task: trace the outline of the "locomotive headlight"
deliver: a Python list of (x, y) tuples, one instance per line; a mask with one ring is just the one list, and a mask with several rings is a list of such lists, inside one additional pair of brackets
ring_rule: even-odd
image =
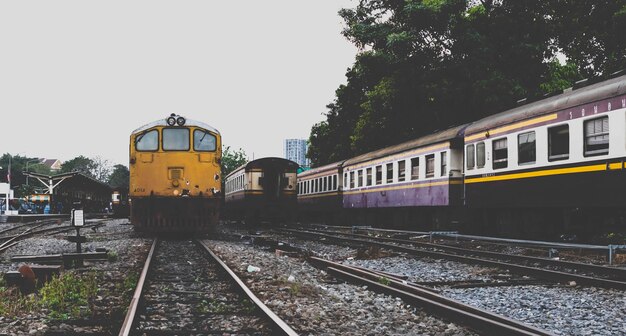
[(184, 117), (180, 117), (180, 115), (176, 120), (176, 122), (178, 126), (182, 126), (184, 125), (186, 121)]
[(173, 116), (171, 116), (167, 118), (166, 121), (169, 126), (174, 126), (176, 123), (176, 118)]

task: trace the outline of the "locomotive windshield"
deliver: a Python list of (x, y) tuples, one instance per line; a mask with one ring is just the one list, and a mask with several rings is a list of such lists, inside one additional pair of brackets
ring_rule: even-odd
[(146, 132), (137, 136), (135, 142), (135, 146), (138, 151), (154, 151), (158, 149), (158, 130), (152, 130), (147, 132)]
[(194, 151), (216, 151), (216, 137), (208, 132), (197, 128), (194, 132)]
[(171, 151), (182, 150), (184, 151), (189, 150), (189, 128), (163, 128), (163, 150), (167, 150)]

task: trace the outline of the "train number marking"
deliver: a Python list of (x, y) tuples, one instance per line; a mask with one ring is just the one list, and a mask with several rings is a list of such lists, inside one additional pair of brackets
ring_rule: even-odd
[(134, 192), (145, 192), (145, 188), (135, 188)]

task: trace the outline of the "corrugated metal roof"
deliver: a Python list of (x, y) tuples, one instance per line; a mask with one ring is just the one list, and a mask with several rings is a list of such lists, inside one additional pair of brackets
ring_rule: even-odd
[(342, 161), (336, 162), (304, 171), (301, 173), (297, 175), (300, 177), (304, 177), (312, 175), (330, 170), (334, 170), (341, 166), (345, 161), (346, 160)]
[(455, 138), (463, 138), (463, 132), (467, 126), (467, 124), (459, 126), (453, 127), (446, 130), (437, 132), (409, 141), (400, 144), (387, 147), (352, 158), (346, 161), (343, 166), (348, 166), (372, 160), (418, 148), (454, 139)]
[(466, 135), (482, 132), (505, 125), (516, 122), (551, 113), (579, 105), (620, 95), (626, 94), (626, 75), (574, 90), (555, 96), (521, 106), (484, 118), (471, 124), (466, 131)]

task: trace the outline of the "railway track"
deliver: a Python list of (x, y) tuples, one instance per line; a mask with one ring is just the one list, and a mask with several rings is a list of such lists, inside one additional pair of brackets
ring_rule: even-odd
[(366, 285), (370, 288), (401, 298), (407, 302), (421, 307), (435, 314), (491, 335), (554, 335), (547, 331), (527, 325), (516, 320), (504, 317), (463, 303), (440, 295), (430, 290), (414, 284), (409, 283), (403, 279), (364, 268), (349, 266), (316, 257), (309, 257), (311, 262), (325, 268), (330, 274), (362, 285)]
[(221, 335), (225, 334), (248, 335), (297, 335), (294, 331), (267, 308), (243, 283), (202, 241), (174, 240), (155, 240), (148, 255), (123, 325), (119, 335)]
[[(560, 282), (574, 281), (580, 285), (594, 286), (606, 288), (626, 289), (626, 271), (622, 269), (612, 268), (588, 264), (584, 264), (551, 260), (542, 258), (522, 256), (515, 256), (493, 252), (469, 250), (448, 246), (382, 237), (373, 237), (365, 235), (352, 234), (318, 230), (300, 230), (286, 229), (281, 231), (299, 235), (312, 236), (329, 240), (349, 242), (376, 246), (414, 255), (419, 255), (493, 267), (507, 269), (515, 273), (533, 276), (537, 278)], [(530, 266), (532, 264), (539, 264), (546, 265), (554, 269)], [(593, 274), (579, 274), (578, 269), (585, 270)]]
[[(17, 234), (6, 236), (0, 236), (0, 253), (17, 244), (23, 240), (38, 234), (51, 235), (67, 232), (75, 230), (75, 227), (70, 225), (58, 226), (40, 229), (43, 226), (56, 223), (56, 219), (55, 221), (47, 221), (40, 223)], [(81, 229), (90, 228), (94, 229), (104, 224), (106, 220), (92, 220)], [(11, 230), (18, 229), (16, 228), (11, 228)], [(18, 228), (23, 228), (23, 226), (19, 226)], [(11, 231), (7, 229), (6, 232)]]

